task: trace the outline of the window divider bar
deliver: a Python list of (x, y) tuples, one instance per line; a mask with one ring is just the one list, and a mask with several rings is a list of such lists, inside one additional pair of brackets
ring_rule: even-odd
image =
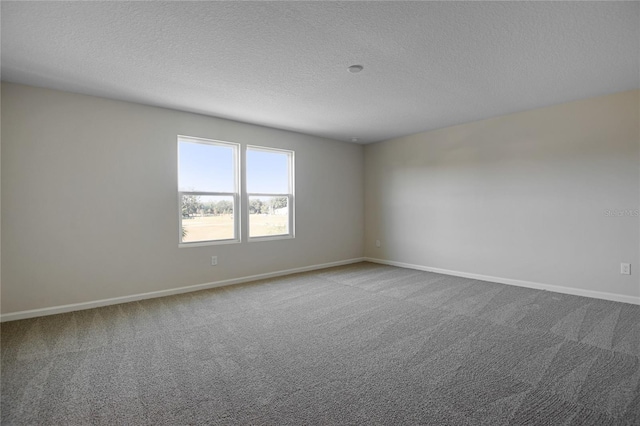
[(286, 193), (248, 193), (247, 196), (252, 197), (250, 196), (257, 197), (255, 196), (270, 197), (288, 197), (292, 194)]
[(237, 195), (237, 192), (215, 192), (193, 191), (179, 191), (180, 196), (181, 195), (186, 195), (207, 196), (229, 196), (233, 197)]

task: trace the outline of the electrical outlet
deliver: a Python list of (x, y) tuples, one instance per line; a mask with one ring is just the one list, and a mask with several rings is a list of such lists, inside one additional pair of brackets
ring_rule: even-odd
[(620, 266), (620, 274), (629, 275), (631, 275), (631, 265), (628, 263), (621, 263)]
[(211, 256), (211, 266), (216, 266), (218, 264), (218, 260), (217, 256)]
[(380, 240), (376, 240), (376, 247), (381, 247), (381, 243)]

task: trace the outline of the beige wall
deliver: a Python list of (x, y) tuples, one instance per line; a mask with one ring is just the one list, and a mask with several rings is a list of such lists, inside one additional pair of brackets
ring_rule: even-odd
[[(363, 236), (363, 150), (362, 146), (182, 112), (25, 86), (2, 83), (2, 314), (137, 294), (361, 257)], [(296, 239), (178, 249), (177, 228), (176, 138), (179, 134), (296, 150)], [(219, 257), (218, 267), (209, 266), (212, 254)]]
[[(559, 105), (414, 135), (365, 146), (365, 256), (448, 270), (635, 297), (640, 296), (639, 217), (606, 217), (606, 210), (639, 209), (640, 180), (639, 91), (633, 91)], [(620, 262), (632, 263), (632, 276), (619, 275)], [(375, 248), (375, 239), (381, 240), (381, 248)]]
[[(357, 145), (176, 111), (25, 86), (2, 83), (2, 153), (1, 158), (2, 314), (130, 295), (356, 258), (363, 256), (456, 271), (636, 297), (640, 296), (639, 217), (606, 217), (605, 210), (632, 210), (640, 208), (639, 91), (585, 100), (409, 136), (364, 147)], [(296, 150), (296, 239), (179, 249), (177, 243), (176, 140), (180, 134)], [(632, 262), (632, 276), (619, 275), (619, 262)], [(212, 254), (220, 257), (218, 267), (208, 265)]]

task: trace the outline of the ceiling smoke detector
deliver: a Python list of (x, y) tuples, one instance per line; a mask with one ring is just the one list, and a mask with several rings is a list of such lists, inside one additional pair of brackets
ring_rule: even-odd
[(353, 65), (348, 67), (348, 71), (351, 73), (358, 73), (362, 71), (363, 70), (363, 66), (361, 65)]

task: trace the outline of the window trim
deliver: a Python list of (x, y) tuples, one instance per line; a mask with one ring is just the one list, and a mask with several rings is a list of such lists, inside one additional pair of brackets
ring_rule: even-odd
[[(246, 158), (249, 150), (273, 153), (274, 152), (288, 155), (288, 164), (289, 168), (288, 179), (288, 193), (250, 193), (246, 187), (244, 197), (248, 209), (250, 202), (250, 197), (262, 196), (267, 197), (286, 197), (288, 210), (288, 233), (284, 234), (260, 236), (252, 237), (250, 233), (250, 215), (247, 210), (246, 218), (247, 240), (249, 242), (269, 241), (285, 239), (291, 239), (295, 238), (295, 151), (287, 149), (275, 148), (253, 145), (246, 145), (244, 152)], [(248, 170), (245, 159), (244, 168), (245, 181), (248, 183), (247, 174)]]
[[(240, 156), (241, 144), (238, 143), (205, 138), (181, 135), (177, 135), (177, 186), (178, 218), (178, 248), (209, 246), (213, 245), (232, 244), (240, 243), (242, 241), (241, 234), (241, 220), (242, 210), (240, 193), (241, 193), (241, 171)], [(233, 156), (234, 192), (183, 191), (180, 190), (180, 141), (205, 145), (223, 146), (232, 148)], [(182, 195), (225, 196), (232, 196), (234, 207), (233, 213), (234, 227), (234, 238), (229, 239), (211, 240), (188, 242), (182, 242)]]

